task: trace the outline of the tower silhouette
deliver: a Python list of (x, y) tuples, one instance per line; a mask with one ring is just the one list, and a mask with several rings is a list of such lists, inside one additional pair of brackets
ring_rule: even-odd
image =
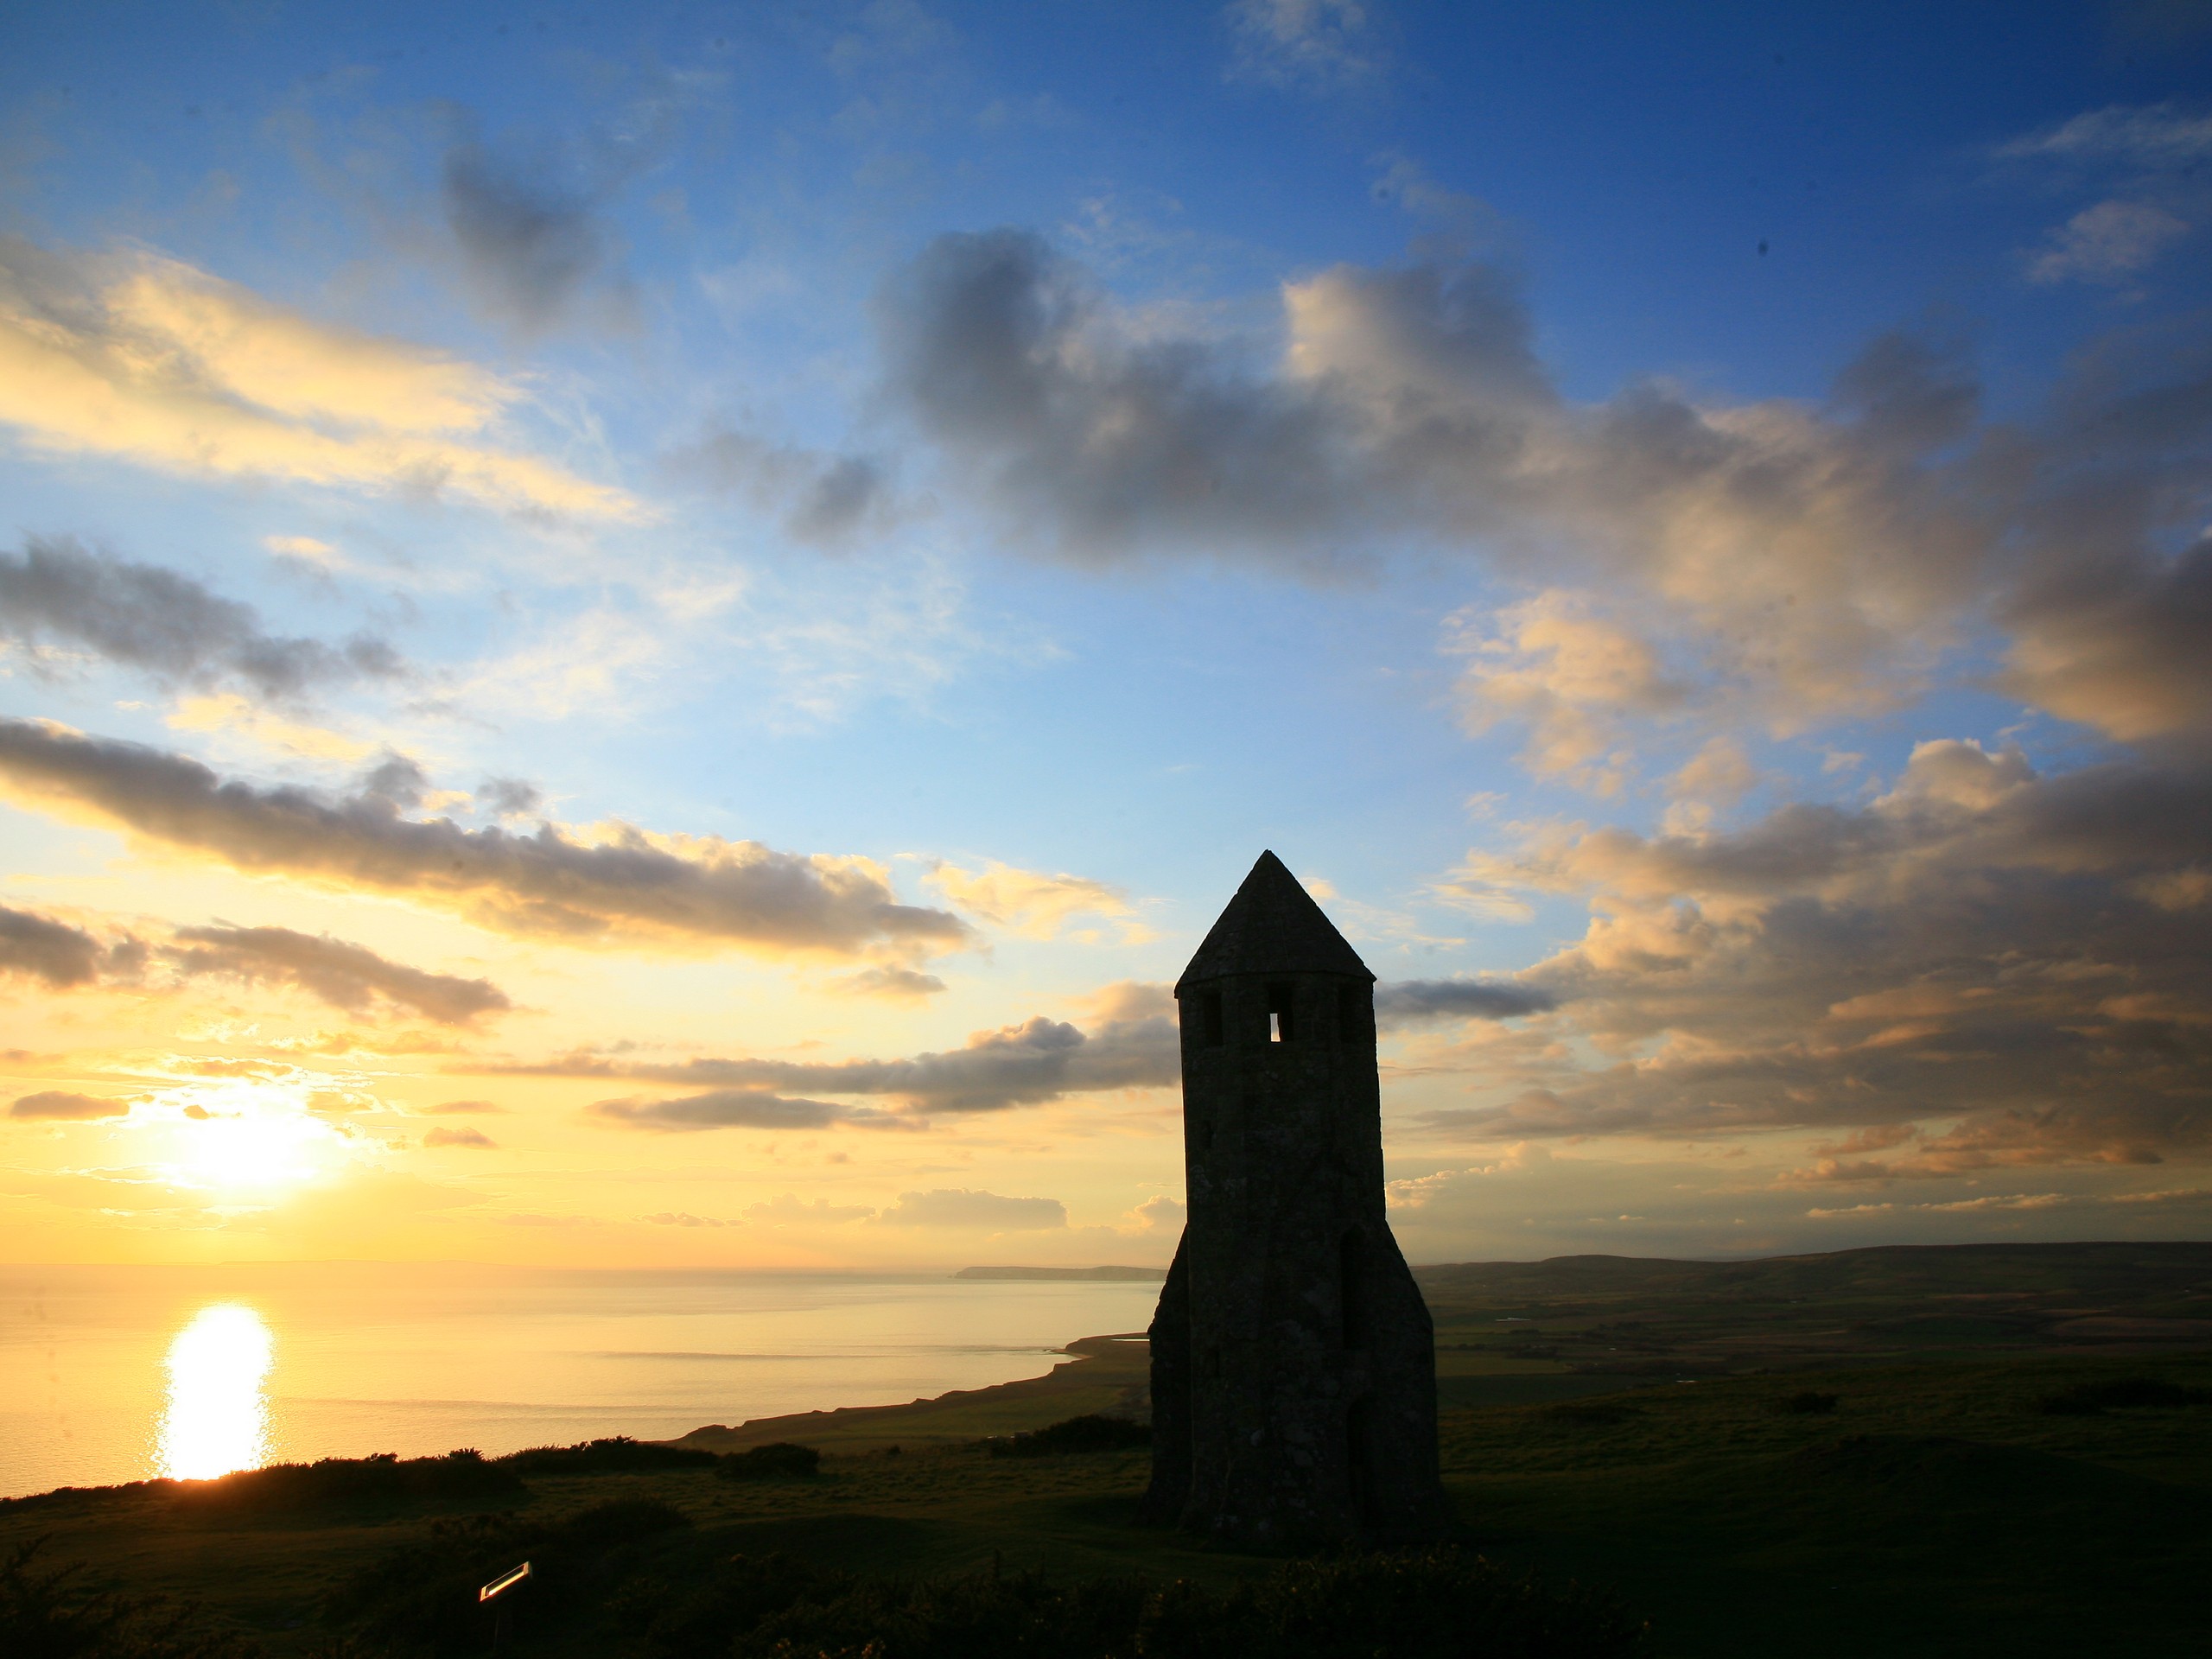
[(1263, 852), (1174, 988), (1180, 1011), (1188, 1218), (1150, 1331), (1154, 1464), (1144, 1514), (1156, 1522), (1253, 1542), (1433, 1537), (1449, 1521), (1438, 1466), (1433, 1324), (1385, 1217), (1371, 973), (1283, 863)]

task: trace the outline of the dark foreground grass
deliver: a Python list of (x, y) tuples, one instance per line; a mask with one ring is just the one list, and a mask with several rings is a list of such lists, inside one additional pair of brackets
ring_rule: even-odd
[(0, 1502), (0, 1562), (45, 1536), (0, 1587), (0, 1654), (111, 1659), (398, 1659), (487, 1651), (491, 1628), (474, 1586), (527, 1557), (535, 1574), (514, 1606), (513, 1659), (847, 1655), (1165, 1655), (1256, 1645), (1272, 1659), (1308, 1653), (1450, 1655), (1639, 1650), (1660, 1659), (2212, 1653), (2203, 1579), (2212, 1528), (2212, 1246), (2085, 1246), (1899, 1251), (1745, 1265), (1571, 1262), (1444, 1271), (1429, 1287), (1440, 1332), (1446, 1482), (1463, 1524), (1455, 1548), (1434, 1557), (1292, 1563), (1236, 1554), (1134, 1524), (1149, 1458), (1135, 1439), (1144, 1379), (1141, 1344), (1098, 1338), (1049, 1377), (924, 1402), (707, 1428), (671, 1446), (610, 1440), (495, 1459), (372, 1459)]

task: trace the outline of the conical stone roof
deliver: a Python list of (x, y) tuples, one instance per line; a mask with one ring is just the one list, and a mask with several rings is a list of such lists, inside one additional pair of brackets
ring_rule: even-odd
[(1175, 988), (1179, 996), (1185, 986), (1228, 976), (1287, 972), (1324, 972), (1355, 976), (1370, 982), (1376, 978), (1286, 866), (1270, 851), (1263, 852), (1192, 959)]

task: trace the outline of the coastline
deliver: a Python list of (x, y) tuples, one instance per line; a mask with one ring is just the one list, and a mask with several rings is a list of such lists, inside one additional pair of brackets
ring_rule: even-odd
[(796, 1441), (842, 1453), (950, 1445), (1039, 1428), (1068, 1417), (1092, 1413), (1149, 1420), (1149, 1346), (1144, 1333), (1084, 1337), (1054, 1351), (1068, 1356), (1045, 1375), (973, 1389), (958, 1389), (902, 1403), (810, 1411), (748, 1420), (737, 1425), (707, 1425), (663, 1444), (722, 1453), (778, 1441)]

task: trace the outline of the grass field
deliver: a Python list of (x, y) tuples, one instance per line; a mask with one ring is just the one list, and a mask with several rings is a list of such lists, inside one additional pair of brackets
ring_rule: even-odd
[[(1582, 1262), (1424, 1272), (1439, 1330), (1444, 1469), (1469, 1543), (1501, 1565), (1602, 1586), (1650, 1622), (1653, 1655), (2212, 1653), (2212, 1246), (2059, 1247), (1876, 1253), (1745, 1265)], [(651, 1499), (688, 1520), (635, 1545), (652, 1582), (677, 1585), (741, 1552), (881, 1575), (1035, 1568), (1069, 1581), (1135, 1572), (1221, 1584), (1274, 1573), (1280, 1565), (1132, 1524), (1148, 1464), (1142, 1452), (996, 1459), (976, 1442), (1091, 1411), (1141, 1411), (1142, 1344), (1099, 1340), (1046, 1378), (915, 1404), (705, 1429), (683, 1444), (717, 1451), (796, 1440), (824, 1451), (817, 1477), (737, 1483), (706, 1466), (636, 1472), (529, 1472), (501, 1497), (357, 1497), (318, 1507), (220, 1501), (168, 1484), (58, 1494), (0, 1505), (0, 1550), (44, 1535), (47, 1559), (84, 1562), (91, 1577), (203, 1603), (212, 1621), (253, 1632), (273, 1654), (308, 1654), (349, 1627), (337, 1590), (410, 1547), (459, 1555), (520, 1533), (469, 1535), (458, 1518), (488, 1510), (511, 1526), (551, 1525), (613, 1500)], [(606, 1632), (582, 1617), (518, 1643), (517, 1652), (608, 1652)]]

